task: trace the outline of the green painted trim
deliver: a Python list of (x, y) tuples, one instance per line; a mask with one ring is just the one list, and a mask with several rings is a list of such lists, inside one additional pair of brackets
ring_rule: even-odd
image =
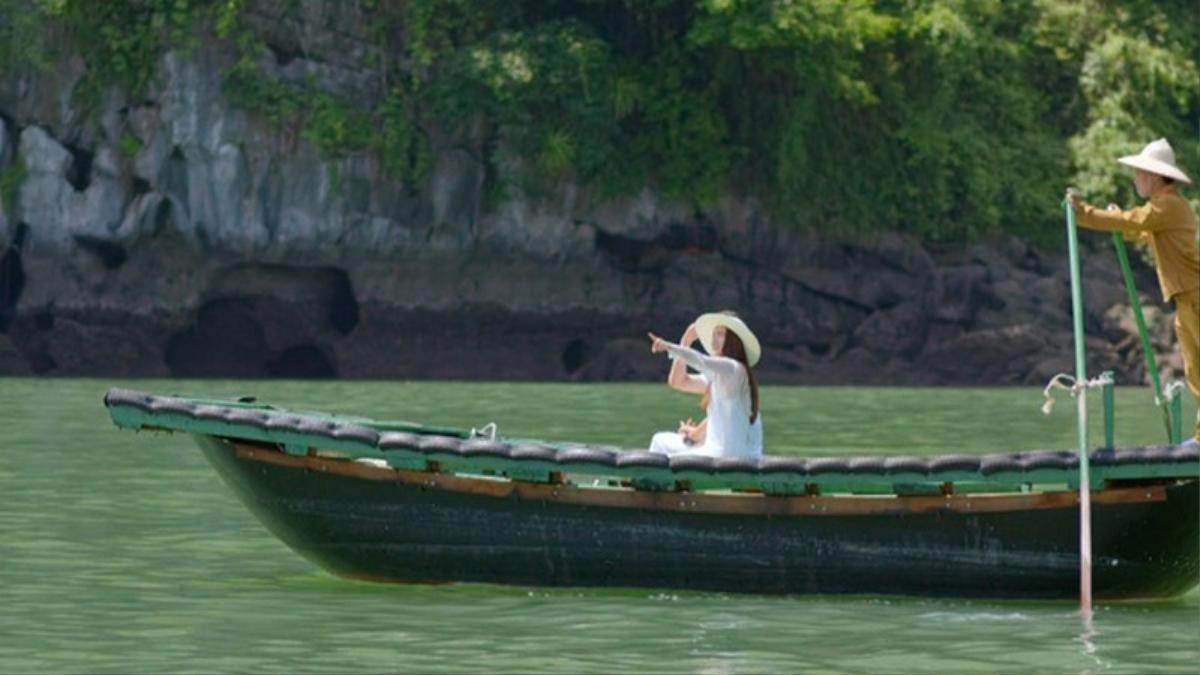
[(1106, 380), (1103, 386), (1103, 406), (1105, 443), (1104, 447), (1108, 449), (1113, 449), (1115, 442), (1115, 408), (1114, 375), (1112, 371), (1104, 371), (1101, 377)]
[[(480, 456), (466, 457), (451, 453), (431, 453), (402, 449), (383, 450), (361, 442), (285, 431), (269, 431), (252, 425), (197, 419), (178, 414), (150, 412), (135, 406), (117, 404), (110, 407), (111, 418), (118, 427), (128, 429), (152, 428), (208, 436), (239, 439), (274, 444), (289, 455), (304, 456), (314, 447), (322, 455), (349, 459), (382, 458), (394, 469), (425, 471), (435, 461), (443, 472), (503, 477), (514, 480), (548, 482), (554, 473), (565, 474), (583, 484), (599, 479), (630, 484), (640, 489), (667, 491), (676, 489), (677, 483), (686, 481), (692, 490), (761, 491), (770, 495), (798, 495), (814, 489), (826, 494), (940, 494), (943, 483), (952, 483), (955, 494), (987, 492), (1030, 492), (1036, 486), (1078, 486), (1078, 473), (1070, 469), (1003, 472), (985, 476), (977, 472), (950, 471), (933, 474), (866, 474), (835, 472), (814, 475), (778, 473), (761, 474), (745, 472), (711, 473), (700, 471), (675, 471), (659, 467), (614, 467), (585, 462), (565, 463)], [(1095, 466), (1089, 477), (1091, 486), (1100, 488), (1109, 480), (1149, 478), (1200, 478), (1200, 462), (1185, 463)]]
[(1074, 479), (1078, 473), (1074, 470), (1070, 469), (1040, 469), (1024, 472), (1019, 471), (1001, 472), (982, 477), (982, 482), (997, 484), (1019, 484), (1023, 483), (1044, 484), (1061, 484), (1066, 482), (1069, 478)]
[(1171, 432), (1171, 444), (1179, 444), (1183, 442), (1182, 405), (1182, 396), (1177, 394), (1171, 399), (1170, 406)]
[(391, 467), (399, 470), (422, 471), (427, 468), (427, 459), (422, 455), (418, 456), (418, 453), (405, 452), (399, 451), (389, 451), (384, 454), (385, 459)]
[(1025, 483), (1014, 483), (998, 484), (990, 482), (959, 482), (953, 484), (953, 494), (1003, 493), (1022, 493), (1031, 491), (1031, 484), (1027, 482)]
[(356, 441), (330, 438), (322, 436), (283, 431), (270, 431), (250, 425), (229, 423), (221, 420), (203, 420), (173, 413), (151, 413), (132, 406), (111, 406), (110, 411), (114, 422), (121, 428), (140, 429), (144, 427), (163, 428), (194, 434), (237, 438), (286, 446), (291, 445), (349, 452), (353, 457), (383, 457), (384, 453), (375, 446)]
[(503, 473), (511, 480), (518, 481), (545, 483), (549, 482), (551, 472), (544, 470), (537, 470), (520, 467), (507, 468)]
[(1096, 467), (1101, 481), (1123, 479), (1162, 478), (1193, 478), (1200, 474), (1200, 461), (1190, 463), (1154, 464), (1145, 464)]

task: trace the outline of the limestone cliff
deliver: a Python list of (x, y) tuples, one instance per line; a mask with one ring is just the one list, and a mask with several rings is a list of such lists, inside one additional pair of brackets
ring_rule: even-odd
[[(229, 56), (214, 45), (166, 53), (151, 91), (135, 99), (110, 89), (96, 112), (82, 113), (71, 94), (86, 65), (68, 58), (49, 71), (0, 80), (0, 167), (20, 177), (0, 210), (0, 374), (99, 375), (423, 377), (578, 379), (659, 378), (666, 365), (646, 353), (646, 329), (674, 336), (701, 310), (734, 308), (758, 331), (766, 347), (762, 377), (769, 382), (933, 384), (1041, 383), (1055, 372), (1071, 369), (1069, 301), (1064, 259), (1013, 240), (936, 253), (897, 236), (862, 242), (831, 241), (777, 228), (760, 204), (731, 192), (710, 209), (694, 210), (647, 189), (635, 198), (603, 199), (568, 183), (545, 195), (490, 198), (477, 146), (430, 131), (435, 159), (432, 174), (414, 189), (390, 180), (370, 152), (329, 160), (295, 134), (228, 103), (220, 81)], [(332, 24), (317, 8), (290, 27), (274, 21), (266, 1), (257, 18), (272, 47), (263, 69), (283, 79), (307, 79), (343, 95), (370, 97), (380, 88), (372, 68), (363, 64), (354, 16)], [(1094, 370), (1114, 368), (1125, 382), (1143, 377), (1114, 260), (1102, 247), (1086, 257), (1088, 319)], [(1157, 320), (1160, 347), (1171, 342), (1165, 321)], [(1141, 288), (1153, 292), (1154, 277), (1142, 269)]]

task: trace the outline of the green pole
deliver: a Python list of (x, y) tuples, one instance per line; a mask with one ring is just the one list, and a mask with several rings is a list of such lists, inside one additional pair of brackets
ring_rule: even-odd
[(1182, 396), (1177, 392), (1171, 400), (1170, 404), (1172, 425), (1170, 442), (1177, 445), (1183, 442), (1182, 405)]
[(1115, 406), (1113, 371), (1106, 371), (1101, 375), (1104, 381), (1103, 388), (1104, 429), (1105, 435), (1105, 448), (1110, 450), (1114, 449)]
[(1154, 391), (1155, 405), (1161, 408), (1164, 423), (1169, 442), (1175, 442), (1173, 439), (1171, 417), (1166, 402), (1162, 400), (1163, 391), (1154, 353), (1150, 342), (1144, 317), (1128, 258), (1127, 250), (1122, 235), (1114, 231), (1113, 236), (1114, 244), (1122, 272), (1123, 279), (1135, 318), (1147, 368), (1150, 374)]
[(1077, 431), (1079, 458), (1080, 524), (1080, 608), (1085, 620), (1090, 620), (1092, 610), (1090, 500), (1090, 476), (1088, 452), (1087, 426), (1085, 341), (1083, 318), (1083, 307), (1077, 234), (1074, 210), (1068, 201), (1064, 201), (1068, 239), (1075, 355), (1077, 396)]

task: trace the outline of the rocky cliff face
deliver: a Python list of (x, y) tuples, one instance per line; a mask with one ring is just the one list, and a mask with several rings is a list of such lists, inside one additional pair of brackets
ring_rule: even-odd
[[(663, 377), (665, 364), (646, 353), (645, 330), (675, 335), (700, 311), (730, 307), (743, 315), (764, 340), (763, 379), (767, 382), (961, 384), (1039, 383), (1072, 366), (1066, 261), (1013, 240), (937, 254), (899, 237), (847, 244), (779, 230), (756, 202), (731, 193), (708, 210), (695, 211), (648, 190), (634, 198), (604, 201), (571, 184), (548, 196), (488, 201), (479, 149), (455, 139), (437, 139), (433, 174), (416, 190), (389, 181), (371, 154), (327, 160), (301, 139), (230, 105), (221, 92), (221, 73), (227, 58), (217, 47), (165, 54), (158, 83), (138, 100), (111, 91), (93, 116), (77, 110), (70, 93), (86, 66), (67, 59), (52, 72), (0, 81), (0, 169), (20, 177), (0, 211), (0, 374), (103, 375), (433, 377), (606, 380)], [(380, 89), (376, 74), (362, 63), (361, 30), (351, 15), (331, 24), (318, 3), (287, 25), (263, 2), (256, 17), (272, 46), (266, 70), (288, 79), (314, 79), (327, 90), (367, 98)], [(1144, 378), (1115, 261), (1102, 246), (1085, 257), (1091, 369), (1116, 369), (1122, 382)], [(1167, 365), (1177, 367), (1166, 322), (1155, 320)], [(1143, 268), (1140, 288), (1156, 291), (1155, 279)]]

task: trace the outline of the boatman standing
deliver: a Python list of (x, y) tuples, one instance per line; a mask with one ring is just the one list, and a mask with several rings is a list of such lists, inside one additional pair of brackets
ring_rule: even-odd
[[(1188, 388), (1200, 407), (1200, 271), (1200, 252), (1197, 247), (1197, 218), (1187, 200), (1177, 192), (1177, 183), (1191, 184), (1191, 180), (1176, 164), (1173, 150), (1164, 138), (1147, 144), (1139, 154), (1122, 157), (1117, 161), (1136, 170), (1134, 182), (1138, 196), (1149, 200), (1146, 204), (1130, 210), (1122, 210), (1113, 203), (1104, 210), (1085, 203), (1077, 192), (1068, 191), (1068, 199), (1075, 212), (1078, 225), (1089, 229), (1121, 232), (1128, 239), (1148, 241), (1152, 249), (1164, 300), (1174, 301), (1176, 335), (1183, 357)], [(1198, 411), (1193, 438), (1186, 443), (1200, 445), (1200, 411)]]

